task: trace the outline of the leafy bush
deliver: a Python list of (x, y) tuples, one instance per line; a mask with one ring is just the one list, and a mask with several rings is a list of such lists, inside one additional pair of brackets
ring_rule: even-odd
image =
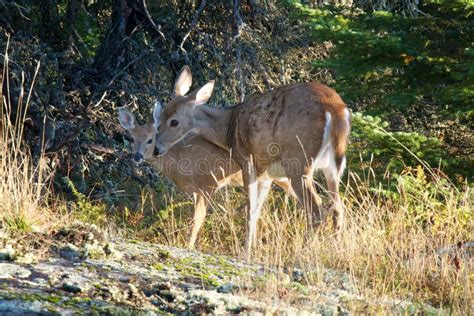
[[(377, 171), (384, 172), (386, 169), (394, 173), (400, 172), (406, 165), (416, 166), (418, 164), (423, 163), (422, 160), (426, 160), (432, 165), (440, 165), (444, 166), (448, 158), (445, 151), (442, 149), (440, 140), (433, 139), (414, 132), (390, 132), (384, 129), (388, 128), (388, 123), (377, 117), (355, 113), (352, 120), (353, 125), (352, 129), (351, 138), (352, 142), (349, 148), (349, 157), (358, 160), (359, 156), (364, 161), (370, 161), (375, 160), (372, 165)], [(363, 167), (356, 164), (351, 168), (359, 169)], [(454, 163), (451, 159), (450, 163)]]
[[(304, 19), (310, 27), (316, 41), (329, 41), (333, 44), (329, 58), (313, 62), (316, 68), (331, 69), (335, 80), (331, 84), (355, 110), (371, 116), (354, 116), (354, 137), (362, 146), (363, 155), (386, 156), (390, 153), (394, 156), (384, 160), (399, 171), (403, 163), (396, 161), (400, 156), (406, 164), (412, 165), (417, 159), (403, 153), (405, 147), (433, 166), (438, 166), (441, 158), (446, 163), (445, 169), (450, 175), (474, 176), (472, 161), (469, 157), (473, 150), (470, 143), (474, 110), (472, 103), (474, 92), (474, 31), (473, 6), (461, 1), (449, 2), (445, 1), (425, 2), (421, 9), (426, 14), (415, 17), (406, 17), (387, 12), (366, 13), (358, 9), (326, 6), (316, 9), (307, 9), (294, 0), (290, 5), (295, 19)], [(462, 138), (449, 128), (453, 123), (467, 132)], [(447, 150), (451, 147), (464, 147), (461, 153), (455, 155)], [(389, 130), (407, 130), (412, 132), (385, 133), (377, 127)], [(451, 133), (449, 144), (442, 136)], [(419, 134), (437, 136), (439, 141)], [(439, 124), (442, 131), (433, 132)], [(390, 125), (381, 122), (390, 121)]]

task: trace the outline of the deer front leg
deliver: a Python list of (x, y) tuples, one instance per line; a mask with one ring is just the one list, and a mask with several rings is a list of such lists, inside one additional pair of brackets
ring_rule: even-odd
[(259, 218), (265, 201), (271, 188), (272, 182), (272, 180), (257, 180), (257, 191), (258, 189), (257, 196), (257, 204), (255, 214), (256, 214), (256, 218), (254, 223), (252, 240), (253, 240), (252, 246), (254, 247), (256, 246), (257, 238), (257, 230), (258, 218)]
[(205, 217), (207, 213), (207, 201), (205, 196), (201, 193), (194, 193), (194, 199), (195, 205), (193, 221), (192, 226), (192, 231), (188, 246), (189, 249), (194, 249), (196, 240), (201, 227), (204, 221)]
[(248, 196), (247, 206), (248, 210), (248, 227), (246, 243), (245, 250), (245, 255), (248, 262), (250, 259), (253, 240), (255, 235), (256, 227), (258, 216), (259, 211), (257, 206), (258, 204), (258, 183), (256, 177), (256, 171), (251, 158), (245, 162), (243, 170), (243, 176), (244, 186), (247, 192)]

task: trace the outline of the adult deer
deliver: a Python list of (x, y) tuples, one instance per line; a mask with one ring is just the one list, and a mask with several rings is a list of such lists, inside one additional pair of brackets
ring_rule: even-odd
[(320, 83), (306, 83), (286, 85), (261, 95), (253, 95), (244, 102), (229, 109), (209, 107), (205, 104), (211, 96), (215, 82), (210, 82), (186, 96), (183, 92), (189, 89), (192, 76), (189, 68), (185, 65), (175, 84), (175, 96), (164, 109), (157, 144), (158, 153), (164, 154), (190, 133), (197, 134), (216, 145), (231, 152), (233, 158), (242, 167), (244, 186), (248, 193), (249, 219), (246, 246), (247, 259), (249, 259), (252, 245), (256, 237), (256, 226), (260, 211), (259, 205), (263, 204), (274, 178), (287, 177), (298, 199), (307, 211), (308, 225), (312, 228), (324, 219), (313, 182), (313, 174), (316, 169), (322, 169), (326, 179), (328, 190), (332, 199), (334, 212), (333, 219), (338, 236), (343, 225), (344, 211), (339, 192), (339, 181), (345, 167), (345, 152), (350, 131), (350, 113), (345, 103), (334, 90)]
[[(129, 111), (123, 108), (119, 109), (119, 121), (121, 125), (130, 135), (131, 149), (134, 161), (139, 163), (145, 160), (151, 163), (153, 167), (165, 175), (183, 192), (193, 194), (194, 198), (194, 214), (191, 235), (188, 244), (188, 248), (194, 248), (198, 234), (206, 216), (209, 198), (218, 190), (226, 185), (237, 186), (243, 186), (241, 167), (230, 157), (229, 152), (213, 144), (201, 137), (191, 137), (178, 143), (164, 155), (156, 156), (154, 154), (157, 131), (160, 121), (161, 105), (156, 103), (153, 111), (153, 115), (148, 122), (142, 125), (138, 125), (134, 115)], [(282, 188), (292, 194), (288, 181), (284, 179), (274, 181)]]

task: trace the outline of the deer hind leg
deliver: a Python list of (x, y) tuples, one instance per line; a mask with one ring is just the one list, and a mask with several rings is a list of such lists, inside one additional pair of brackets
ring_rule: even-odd
[(289, 195), (294, 198), (297, 198), (296, 194), (294, 193), (293, 189), (289, 180), (276, 179), (272, 181), (274, 183), (285, 191), (286, 194)]
[(291, 182), (291, 186), (296, 196), (306, 211), (307, 215), (307, 224), (309, 229), (312, 230), (318, 228), (321, 223), (324, 219), (324, 215), (322, 212), (321, 201), (317, 194), (313, 184), (313, 173), (314, 169), (312, 165), (307, 165), (305, 169), (303, 174), (299, 173), (300, 174), (290, 175), (292, 170), (286, 170), (287, 173)]
[(344, 223), (344, 208), (340, 197), (339, 188), (340, 177), (344, 168), (345, 167), (341, 166), (338, 171), (336, 166), (331, 165), (323, 169), (324, 175), (326, 180), (328, 191), (332, 201), (333, 219), (333, 225), (337, 235), (337, 238), (340, 239)]
[(188, 245), (188, 249), (195, 249), (195, 244), (198, 234), (206, 216), (208, 203), (206, 197), (203, 193), (194, 193), (194, 206), (195, 206), (193, 219), (191, 236)]

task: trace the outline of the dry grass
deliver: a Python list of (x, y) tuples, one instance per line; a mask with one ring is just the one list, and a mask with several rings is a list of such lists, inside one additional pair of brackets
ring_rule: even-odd
[[(42, 155), (33, 161), (30, 151), (26, 147), (23, 141), (24, 123), (34, 85), (34, 80), (29, 83), (30, 87), (29, 91), (24, 91), (24, 75), (17, 104), (12, 104), (5, 96), (0, 94), (0, 116), (1, 120), (0, 127), (0, 228), (12, 232), (26, 233), (35, 232), (45, 232), (60, 223), (67, 223), (65, 214), (58, 213), (62, 208), (53, 203), (48, 184), (50, 179), (49, 173), (46, 168), (45, 159)], [(8, 79), (8, 54), (6, 53), (2, 77)], [(9, 83), (0, 82), (0, 86), (5, 86), (9, 89)], [(34, 77), (35, 79), (39, 68), (39, 62)]]
[[(307, 282), (314, 284), (323, 277), (320, 272), (325, 268), (337, 269), (348, 272), (357, 279), (362, 291), (367, 291), (360, 294), (405, 298), (438, 306), (450, 306), (455, 311), (462, 314), (471, 311), (473, 292), (473, 260), (463, 248), (442, 254), (444, 248), (473, 240), (472, 204), (469, 188), (460, 191), (447, 179), (436, 174), (433, 170), (419, 167), (406, 169), (402, 175), (380, 182), (376, 180), (374, 172), (369, 167), (362, 176), (350, 172), (345, 184), (344, 201), (347, 213), (346, 224), (341, 242), (337, 242), (329, 221), (317, 232), (309, 236), (305, 228), (305, 215), (297, 203), (282, 192), (274, 192), (266, 203), (258, 228), (258, 244), (253, 254), (253, 261), (276, 267), (296, 267), (315, 272)], [(238, 189), (227, 189), (219, 193), (211, 203), (211, 209), (198, 241), (198, 248), (206, 252), (229, 255), (244, 258), (243, 247), (246, 232), (245, 197)], [(157, 221), (149, 237), (156, 241), (184, 247), (189, 236), (192, 207), (175, 207), (175, 202), (169, 202), (167, 217)], [(263, 296), (272, 297), (278, 296), (282, 289), (273, 281), (264, 286)], [(382, 189), (392, 182), (391, 190)]]
[(0, 141), (0, 223), (4, 228), (27, 232), (44, 230), (51, 225), (51, 221), (52, 217), (45, 202), (48, 198), (48, 191), (45, 187), (45, 175), (41, 162), (37, 167), (33, 167), (31, 157), (20, 149), (21, 145), (14, 140), (9, 139), (4, 132), (3, 136)]

